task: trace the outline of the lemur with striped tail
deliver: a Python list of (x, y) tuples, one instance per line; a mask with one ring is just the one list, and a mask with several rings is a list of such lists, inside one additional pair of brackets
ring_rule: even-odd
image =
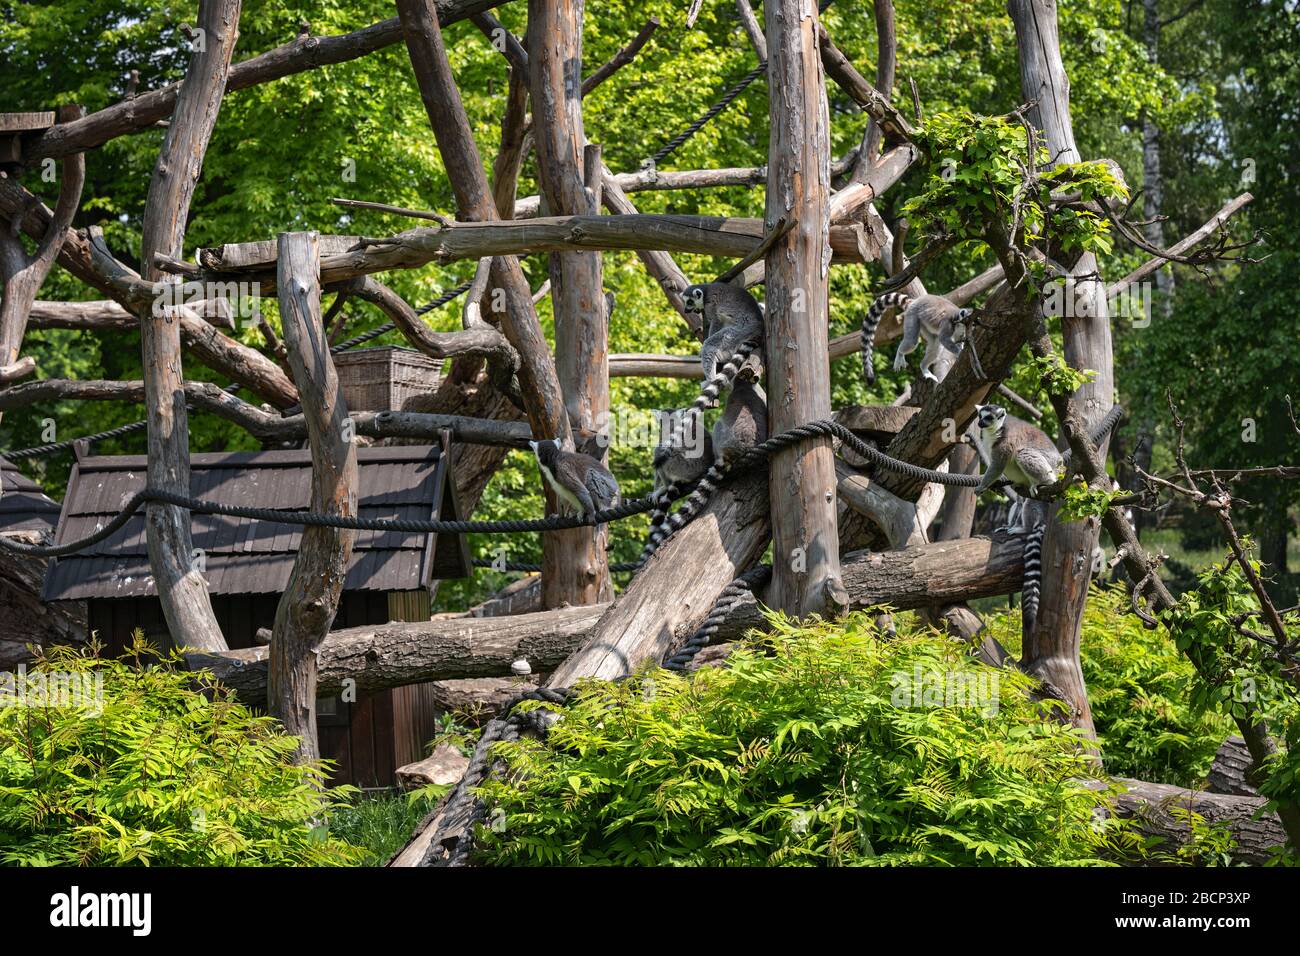
[(877, 297), (864, 317), (862, 324), (862, 357), (865, 380), (870, 386), (875, 383), (876, 377), (873, 363), (874, 339), (884, 314), (891, 309), (901, 309), (903, 313), (904, 334), (896, 353), (893, 366), (895, 371), (905, 369), (907, 357), (916, 349), (922, 336), (926, 339), (926, 349), (922, 362), (922, 373), (925, 378), (937, 380), (933, 368), (941, 357), (940, 348), (954, 355), (962, 350), (968, 338), (967, 324), (974, 313), (971, 309), (961, 308), (942, 296), (927, 295), (914, 298), (899, 292), (890, 292)]
[(712, 436), (702, 428), (703, 419), (691, 409), (658, 411), (661, 441), (654, 450), (653, 461), (655, 481), (652, 497), (656, 503), (650, 515), (650, 532), (652, 536), (666, 521), (673, 501), (707, 472), (714, 460)]
[(713, 464), (699, 481), (695, 489), (679, 509), (662, 524), (653, 528), (640, 558), (647, 561), (662, 543), (701, 512), (735, 463), (745, 453), (768, 438), (767, 408), (764, 398), (757, 386), (746, 377), (735, 380), (722, 415), (715, 424), (712, 432)]
[[(686, 288), (682, 295), (686, 312), (701, 316), (705, 336), (701, 351), (702, 370), (707, 389), (719, 373), (719, 361), (727, 361), (721, 370), (725, 373), (731, 364), (728, 360), (743, 349), (747, 356), (763, 344), (765, 332), (763, 309), (745, 288), (728, 283), (715, 282), (704, 284), (695, 284)], [(738, 369), (738, 365), (720, 388), (714, 391), (710, 401), (715, 400), (723, 388), (729, 387)]]

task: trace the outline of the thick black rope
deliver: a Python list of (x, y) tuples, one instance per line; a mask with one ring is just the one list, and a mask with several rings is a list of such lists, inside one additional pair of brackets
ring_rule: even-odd
[(691, 660), (706, 646), (712, 643), (721, 625), (732, 610), (743, 600), (745, 595), (764, 585), (773, 573), (770, 565), (760, 565), (742, 574), (725, 587), (718, 597), (709, 613), (699, 627), (680, 649), (665, 660), (662, 665), (667, 670), (684, 671)]
[[(760, 63), (724, 92), (721, 98), (700, 117), (656, 152), (649, 161), (650, 165), (656, 166), (669, 156), (730, 105), (755, 80), (766, 73), (766, 63)], [(819, 6), (819, 12), (824, 12), (834, 0), (824, 0)]]
[[(543, 565), (536, 563), (508, 561), (502, 562), (496, 559), (488, 558), (474, 558), (472, 563), (475, 567), (488, 568), (502, 572), (539, 572), (543, 571)], [(608, 569), (612, 572), (617, 573), (628, 572), (637, 570), (642, 566), (642, 562), (617, 562), (609, 564)]]
[[(133, 495), (109, 524), (83, 539), (58, 546), (27, 545), (0, 537), (0, 549), (42, 557), (57, 557), (76, 553), (113, 535), (144, 505), (151, 502), (174, 505), (195, 513), (223, 515), (273, 523), (355, 530), (394, 531), (404, 533), (497, 534), (553, 531), (601, 525), (654, 510), (659, 500), (656, 496), (630, 500), (589, 515), (551, 516), (539, 519), (483, 521), (428, 519), (413, 520), (361, 518), (357, 517), (239, 506), (204, 500), (160, 489), (145, 488)], [(979, 483), (979, 476), (943, 473), (894, 459), (862, 441), (843, 425), (828, 419), (797, 426), (756, 446), (737, 459), (728, 473), (729, 477), (760, 465), (772, 454), (815, 437), (838, 437), (874, 465), (928, 482), (973, 487)]]

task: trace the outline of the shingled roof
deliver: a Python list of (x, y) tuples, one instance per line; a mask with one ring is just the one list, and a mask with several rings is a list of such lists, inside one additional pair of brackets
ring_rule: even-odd
[[(287, 586), (303, 528), (225, 516), (193, 514), (193, 546), (204, 551), (206, 580), (213, 595), (281, 593)], [(459, 517), (454, 486), (443, 449), (437, 446), (358, 448), (360, 517), (414, 520)], [(291, 510), (309, 509), (312, 471), (309, 450), (191, 455), (191, 494), (198, 498), (234, 505)], [(464, 536), (358, 531), (345, 585), (345, 591), (407, 591), (426, 587), (433, 578), (462, 577), (471, 572)], [(155, 595), (146, 544), (143, 509), (113, 536), (75, 555), (52, 561), (44, 582), (44, 601), (142, 597)], [(147, 462), (143, 456), (85, 457), (74, 467), (55, 539), (58, 544), (88, 536), (112, 519), (131, 495), (145, 486)]]
[(59, 504), (45, 495), (37, 484), (29, 479), (7, 460), (0, 458), (0, 531), (54, 531), (60, 512)]

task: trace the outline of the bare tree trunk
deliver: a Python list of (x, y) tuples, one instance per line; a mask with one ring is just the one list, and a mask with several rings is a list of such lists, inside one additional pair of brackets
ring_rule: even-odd
[[(766, 228), (773, 229), (780, 220), (794, 220), (794, 227), (772, 246), (766, 257), (766, 357), (770, 429), (775, 433), (831, 415), (828, 342), (829, 117), (817, 37), (818, 19), (815, 0), (769, 0), (764, 5), (767, 41), (771, 123)], [(805, 441), (770, 460), (769, 489), (773, 508), (773, 605), (795, 616), (838, 613), (848, 603), (840, 572), (835, 490), (836, 474), (831, 440)]]
[[(1095, 734), (1079, 657), (1083, 612), (1089, 585), (1092, 553), (1098, 542), (1100, 526), (1096, 521), (1064, 523), (1057, 519), (1058, 506), (1053, 506), (1043, 547), (1043, 588), (1035, 632), (1025, 635), (1023, 667), (1051, 685), (1071, 707), (1073, 723), (1091, 736)], [(1016, 27), (1023, 97), (1036, 103), (1027, 115), (1040, 132), (1049, 155), (1064, 163), (1081, 161), (1073, 135), (1069, 104), (1069, 86), (1060, 55), (1055, 0), (1010, 0), (1009, 8)], [(1105, 284), (1095, 279), (1081, 281), (1077, 289), (1078, 303), (1071, 295), (1062, 322), (1065, 361), (1075, 369), (1092, 369), (1097, 374), (1073, 395), (1075, 405), (1085, 417), (1084, 427), (1090, 431), (1111, 407), (1114, 384), (1110, 326)], [(1096, 258), (1088, 252), (1071, 267), (1075, 276), (1091, 276), (1097, 273)], [(1099, 451), (1105, 456), (1105, 441)]]
[[(0, 367), (9, 367), (16, 363), (28, 323), (30, 311), (41, 286), (57, 258), (79, 205), (85, 177), (84, 153), (76, 153), (65, 159), (60, 168), (59, 196), (53, 216), (39, 242), (34, 256), (28, 255), (21, 244), (22, 221), (11, 222), (8, 229), (0, 230), (0, 278), (4, 280), (0, 293)], [(59, 121), (69, 122), (85, 114), (80, 106), (66, 106), (59, 109)]]
[[(598, 148), (586, 144), (581, 103), (583, 0), (530, 0), (527, 39), (530, 89), (541, 194), (549, 215), (598, 215), (603, 168)], [(603, 291), (603, 272), (600, 252), (563, 252), (550, 255), (551, 291), (554, 315), (556, 365), (570, 425), (582, 449), (603, 458), (605, 450), (585, 441), (608, 428), (608, 317)], [(605, 530), (581, 528), (547, 535), (543, 572), (544, 606), (553, 607), (603, 602), (613, 597), (605, 550)], [(584, 178), (584, 167), (592, 166), (593, 174)]]
[[(411, 61), (437, 142), (450, 178), (461, 218), (473, 222), (491, 222), (497, 219), (497, 209), (447, 57), (433, 0), (399, 0), (398, 9)], [(497, 314), (503, 331), (520, 356), (519, 383), (533, 436), (571, 440), (570, 427), (551, 351), (541, 330), (529, 288), (515, 255), (504, 254), (492, 259), (489, 287), (504, 293), (505, 311)], [(555, 564), (556, 535), (545, 535), (543, 540), (544, 560), (550, 568)]]
[[(218, 115), (236, 39), (241, 0), (202, 0), (197, 24), (202, 45), (193, 57), (178, 94), (175, 107), (149, 189), (142, 232), (140, 276), (148, 283), (167, 279), (154, 262), (155, 254), (175, 259), (182, 257), (186, 218), (207, 145)], [(147, 306), (141, 310), (142, 357), (148, 415), (148, 482), (151, 487), (185, 495), (190, 493), (188, 425), (183, 383), (179, 310), (156, 310)], [(194, 566), (189, 514), (178, 507), (150, 502), (147, 508), (146, 523), (151, 569), (173, 643), (205, 650), (225, 650), (226, 644), (212, 610), (206, 581)]]
[[(283, 233), (279, 238), (279, 297), (284, 337), (289, 361), (302, 396), (312, 458), (312, 512), (348, 516), (357, 515), (358, 473), (355, 442), (345, 428), (348, 417), (320, 313), (319, 258), (316, 233)], [(319, 649), (334, 622), (357, 532), (324, 527), (306, 527), (303, 532), (291, 577), (277, 608), (271, 643), (267, 699), (268, 711), (280, 720), (286, 732), (301, 739), (295, 757), (301, 763), (320, 757), (315, 725)]]

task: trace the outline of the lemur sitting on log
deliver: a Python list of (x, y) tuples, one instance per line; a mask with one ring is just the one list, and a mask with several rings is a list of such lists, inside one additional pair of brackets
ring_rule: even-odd
[(642, 561), (648, 560), (663, 542), (702, 511), (737, 459), (750, 449), (768, 438), (767, 408), (764, 398), (757, 386), (746, 377), (736, 379), (721, 416), (712, 429), (713, 464), (701, 478), (696, 488), (679, 509), (662, 524), (652, 528), (649, 539), (641, 555)]

